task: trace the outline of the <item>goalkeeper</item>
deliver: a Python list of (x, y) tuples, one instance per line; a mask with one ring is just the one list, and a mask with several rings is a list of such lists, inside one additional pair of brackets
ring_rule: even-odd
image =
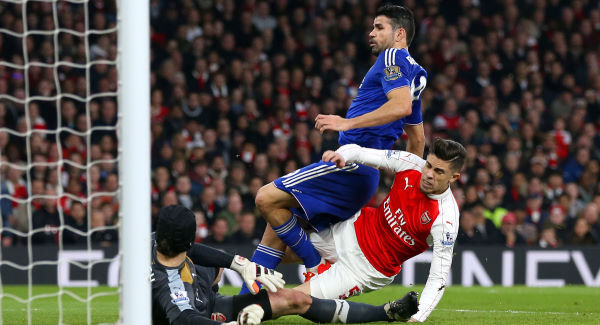
[[(193, 244), (196, 226), (194, 214), (186, 207), (171, 205), (160, 210), (157, 224), (155, 241), (152, 251), (152, 272), (153, 320), (154, 324), (219, 324), (224, 321), (230, 324), (258, 324), (263, 320), (273, 319), (283, 315), (299, 314), (303, 317), (316, 322), (362, 322), (400, 320), (404, 320), (417, 311), (417, 300), (415, 292), (408, 293), (404, 298), (379, 306), (336, 300), (317, 299), (291, 289), (283, 289), (284, 282), (280, 273), (256, 264), (240, 256), (227, 253), (205, 245)], [(221, 267), (227, 267), (239, 272), (252, 293), (236, 296), (223, 296), (218, 293), (217, 284)], [(259, 291), (255, 281), (260, 281), (269, 292), (263, 290)]]

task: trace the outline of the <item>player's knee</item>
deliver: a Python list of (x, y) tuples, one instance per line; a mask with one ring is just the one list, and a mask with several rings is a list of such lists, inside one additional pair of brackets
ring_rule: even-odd
[(263, 214), (263, 218), (271, 211), (275, 209), (282, 208), (284, 204), (282, 199), (282, 195), (286, 195), (288, 194), (278, 189), (271, 183), (263, 186), (258, 190), (255, 200), (255, 203), (259, 210)]
[(312, 298), (309, 296), (299, 291), (285, 288), (279, 290), (276, 292), (268, 292), (272, 313), (272, 319), (275, 319), (281, 316), (296, 314), (303, 314), (307, 312), (312, 303)]
[(268, 185), (266, 185), (261, 187), (258, 191), (256, 196), (255, 201), (256, 206), (264, 217), (267, 212), (271, 209), (271, 199), (269, 195), (269, 192)]

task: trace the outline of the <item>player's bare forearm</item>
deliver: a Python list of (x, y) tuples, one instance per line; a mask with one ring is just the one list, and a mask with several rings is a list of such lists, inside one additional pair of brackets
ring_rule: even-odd
[(409, 87), (403, 87), (392, 90), (388, 94), (388, 101), (374, 111), (368, 113), (348, 120), (349, 122), (349, 129), (378, 126), (390, 123), (407, 116), (411, 114), (412, 110), (412, 99)]
[(406, 149), (407, 152), (410, 152), (418, 156), (423, 157), (425, 144), (425, 141), (416, 140), (412, 140), (409, 138)]
[(336, 115), (323, 115), (319, 114), (316, 119), (315, 128), (322, 132), (329, 130), (334, 131), (344, 131), (358, 128), (378, 126), (390, 123), (407, 116), (411, 114), (412, 110), (412, 98), (410, 94), (409, 87), (402, 87), (393, 90), (388, 93), (388, 101), (377, 109), (366, 114), (349, 119), (346, 119)]
[(326, 131), (344, 131), (352, 129), (382, 125), (393, 122), (406, 115), (398, 114), (399, 110), (395, 109), (396, 105), (388, 103), (382, 105), (379, 109), (352, 119), (346, 119), (336, 115), (323, 115), (319, 114), (316, 119), (315, 128), (317, 129), (322, 133)]
[(352, 129), (370, 127), (379, 126), (393, 122), (410, 114), (410, 106), (407, 110), (401, 106), (406, 106), (401, 103), (389, 101), (376, 110), (368, 113), (348, 120), (348, 129)]
[(425, 145), (425, 136), (424, 132), (423, 123), (415, 125), (406, 125), (404, 130), (408, 137), (406, 149), (407, 152), (410, 152), (421, 157), (423, 157)]

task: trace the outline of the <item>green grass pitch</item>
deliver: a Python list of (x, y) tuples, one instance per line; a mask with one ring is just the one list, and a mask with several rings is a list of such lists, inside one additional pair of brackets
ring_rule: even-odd
[[(547, 324), (555, 323), (584, 324), (600, 324), (600, 289), (577, 286), (570, 286), (561, 288), (491, 287), (466, 287), (452, 286), (447, 289), (440, 303), (426, 322), (433, 324)], [(92, 294), (109, 293), (114, 294), (93, 298), (91, 305), (91, 320), (93, 324), (112, 324), (118, 320), (118, 298), (115, 288), (100, 287), (92, 289)], [(32, 324), (58, 324), (59, 319), (58, 306), (58, 298), (54, 297), (35, 299), (31, 305)], [(5, 296), (2, 300), (0, 324), (27, 324), (27, 305)], [(399, 298), (412, 289), (418, 291), (422, 290), (422, 286), (411, 287), (391, 286), (382, 290), (351, 298), (355, 301), (376, 304), (380, 304)], [(86, 304), (75, 299), (68, 294), (62, 295), (63, 324), (87, 324)], [(27, 299), (27, 286), (3, 286), (3, 292), (15, 295), (23, 299)], [(265, 324), (305, 324), (309, 322), (297, 316), (287, 316)], [(56, 286), (35, 286), (33, 291), (35, 295), (57, 293)], [(81, 299), (87, 298), (87, 289), (64, 288)], [(234, 294), (238, 292), (237, 288), (227, 286), (221, 289), (222, 294)]]

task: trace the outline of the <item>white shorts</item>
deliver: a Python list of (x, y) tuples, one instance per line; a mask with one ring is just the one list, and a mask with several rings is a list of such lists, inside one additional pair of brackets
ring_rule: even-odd
[(355, 231), (354, 223), (360, 214), (359, 211), (355, 216), (345, 221), (336, 224), (319, 232), (312, 232), (308, 237), (322, 257), (330, 261), (335, 262), (330, 269), (323, 273), (314, 277), (310, 281), (310, 290), (312, 296), (325, 299), (343, 299), (366, 292), (377, 290), (391, 283), (395, 276), (388, 277), (376, 270), (365, 257), (358, 244)]

